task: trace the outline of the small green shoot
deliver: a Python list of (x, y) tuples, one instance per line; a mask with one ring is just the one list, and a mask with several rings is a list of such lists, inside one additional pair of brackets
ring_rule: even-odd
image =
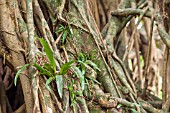
[(56, 29), (56, 33), (60, 34), (61, 32), (62, 34), (62, 38), (61, 39), (63, 45), (65, 41), (67, 37), (68, 37), (72, 38), (73, 36), (73, 30), (70, 24), (69, 24), (65, 26), (64, 26), (60, 24), (59, 23), (59, 27), (57, 31)]
[(14, 79), (14, 85), (16, 86), (19, 75), (23, 72), (21, 71), (25, 70), (29, 65), (30, 67), (30, 64), (26, 64), (23, 66), (18, 70)]

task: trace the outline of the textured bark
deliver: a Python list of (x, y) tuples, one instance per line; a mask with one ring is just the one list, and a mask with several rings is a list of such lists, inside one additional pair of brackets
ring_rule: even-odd
[[(170, 37), (168, 33), (169, 29), (169, 19), (164, 15), (164, 11), (169, 15), (169, 0), (160, 1), (144, 0), (24, 0), (0, 0), (0, 78), (0, 113), (13, 113), (23, 112), (32, 113), (36, 112), (41, 113), (68, 113), (79, 112), (83, 113), (98, 112), (115, 112), (115, 113), (136, 111), (140, 113), (153, 112), (168, 112), (170, 99), (167, 95), (167, 78), (166, 74), (169, 70), (168, 52), (163, 55), (165, 45), (167, 46), (167, 51), (170, 46)], [(13, 86), (14, 74), (19, 70), (18, 66), (21, 67), (26, 64), (31, 64), (31, 66), (26, 68), (19, 76), (20, 80), (18, 80), (17, 87)], [(43, 38), (51, 50), (49, 54), (54, 57), (54, 61), (50, 61), (44, 45), (40, 43), (39, 38)], [(162, 87), (163, 102), (149, 94), (153, 91), (158, 96), (161, 92), (160, 86)], [(163, 74), (163, 84), (161, 85), (161, 74), (162, 64), (164, 65)], [(143, 17), (147, 17), (152, 23), (148, 23)], [(144, 79), (146, 82), (144, 90), (141, 92), (144, 85)], [(61, 83), (64, 86), (61, 92)], [(40, 67), (35, 69), (37, 63)], [(63, 69), (68, 72), (63, 74)], [(64, 75), (58, 80), (59, 75)], [(16, 96), (11, 97), (11, 92)], [(155, 102), (147, 102), (152, 99)], [(148, 77), (144, 76), (147, 71)], [(158, 5), (163, 6), (158, 9)], [(69, 61), (74, 61), (71, 65)], [(164, 55), (165, 61), (162, 60)], [(52, 62), (56, 63), (55, 67)], [(144, 25), (141, 25), (141, 20)], [(93, 110), (92, 106), (96, 107)], [(148, 53), (148, 47), (150, 52)]]
[[(0, 16), (0, 25), (1, 37), (4, 42), (6, 46), (9, 50), (9, 53), (12, 59), (12, 62), (10, 62), (14, 67), (15, 71), (18, 68), (16, 67), (25, 65), (25, 61), (23, 53), (24, 52), (20, 42), (17, 37), (17, 34), (15, 32), (15, 26), (14, 22), (11, 17), (11, 13), (9, 7), (6, 3), (7, 3), (6, 0), (1, 0), (0, 3), (1, 4), (0, 11), (1, 9)], [(33, 101), (31, 89), (30, 82), (29, 78), (25, 75), (27, 75), (27, 71), (25, 71), (21, 74), (20, 78), (24, 94), (24, 97), (26, 104), (27, 113), (29, 113), (33, 112)], [(14, 14), (16, 13), (12, 12), (13, 15), (16, 15)]]

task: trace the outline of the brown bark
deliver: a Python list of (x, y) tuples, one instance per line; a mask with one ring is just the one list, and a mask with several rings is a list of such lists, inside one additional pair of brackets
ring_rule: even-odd
[[(9, 5), (10, 4), (7, 4), (6, 0), (0, 0), (1, 7), (0, 8), (1, 12), (0, 13), (0, 25), (1, 37), (4, 42), (6, 47), (8, 48), (10, 56), (11, 56), (12, 60), (11, 64), (13, 65), (15, 70), (17, 70), (17, 67), (25, 65), (25, 62), (23, 52), (24, 52), (20, 42), (18, 39), (17, 35), (15, 31), (15, 26), (14, 21), (12, 17), (12, 15), (15, 16), (15, 14), (14, 12), (10, 12)], [(24, 97), (26, 104), (27, 113), (31, 113), (33, 110), (33, 100), (31, 90), (30, 81), (27, 75), (27, 72), (25, 71), (19, 76), (20, 78), (24, 94)]]

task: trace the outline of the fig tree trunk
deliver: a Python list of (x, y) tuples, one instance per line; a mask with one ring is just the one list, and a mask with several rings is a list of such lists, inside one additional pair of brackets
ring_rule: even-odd
[(78, 0), (0, 0), (0, 113), (109, 113), (132, 113), (159, 113), (163, 112), (168, 113), (170, 104), (169, 89), (168, 87), (169, 83), (169, 53), (170, 42), (169, 29), (169, 13), (168, 8), (170, 4), (169, 0)]

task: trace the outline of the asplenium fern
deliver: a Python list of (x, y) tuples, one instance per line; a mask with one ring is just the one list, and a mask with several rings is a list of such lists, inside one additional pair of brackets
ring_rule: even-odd
[(62, 75), (59, 74), (61, 73), (57, 73), (56, 70), (56, 66), (55, 59), (53, 55), (53, 53), (46, 41), (44, 39), (40, 38), (39, 40), (43, 47), (48, 60), (47, 62), (46, 62), (42, 65), (38, 64), (40, 63), (35, 62), (32, 64), (27, 64), (21, 67), (16, 74), (14, 81), (14, 83), (16, 86), (18, 77), (24, 69), (27, 69), (25, 68), (29, 66), (33, 66), (39, 71), (39, 75), (44, 75), (48, 77), (48, 80), (46, 82), (46, 86), (48, 90), (52, 93), (53, 93), (53, 91), (50, 86), (50, 83), (55, 80), (56, 84), (57, 82), (57, 88), (58, 86), (57, 90), (59, 94), (60, 98), (62, 98), (63, 83), (62, 79)]
[(50, 83), (53, 81), (55, 81), (57, 85), (57, 90), (60, 97), (61, 98), (62, 98), (63, 84), (63, 77), (66, 73), (67, 75), (68, 70), (73, 70), (74, 74), (79, 78), (82, 91), (85, 89), (85, 72), (87, 67), (90, 66), (94, 69), (98, 71), (100, 71), (100, 70), (96, 64), (90, 60), (89, 61), (83, 53), (80, 53), (77, 60), (74, 60), (67, 62), (61, 66), (61, 68), (59, 72), (56, 71), (56, 66), (55, 59), (53, 55), (53, 53), (49, 46), (45, 40), (40, 38), (41, 39), (39, 39), (44, 49), (47, 59), (48, 59), (47, 62), (44, 63), (40, 65), (40, 64), (36, 62), (32, 64), (27, 64), (21, 67), (16, 74), (14, 81), (15, 86), (16, 85), (18, 77), (24, 69), (25, 69), (29, 66), (33, 66), (39, 71), (39, 75), (44, 75), (48, 77), (48, 80), (46, 82), (46, 86), (48, 90), (52, 93), (53, 93), (53, 91), (50, 86)]

